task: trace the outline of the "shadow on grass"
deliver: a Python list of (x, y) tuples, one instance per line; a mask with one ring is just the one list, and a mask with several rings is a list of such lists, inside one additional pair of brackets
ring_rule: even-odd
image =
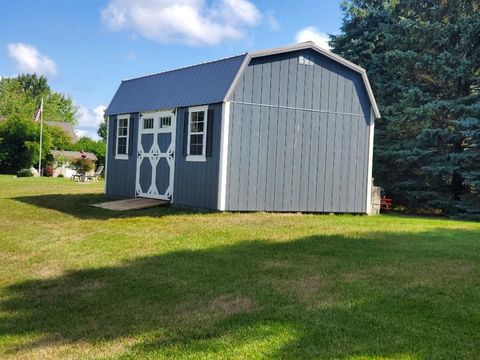
[(56, 278), (31, 280), (8, 287), (0, 304), (4, 316), (0, 317), (0, 335), (7, 337), (42, 333), (42, 340), (7, 347), (8, 354), (16, 354), (45, 345), (85, 343), (92, 344), (136, 337), (138, 342), (127, 343), (126, 348), (135, 356), (176, 356), (271, 357), (291, 359), (306, 358), (328, 359), (361, 356), (395, 357), (402, 355), (429, 359), (450, 358), (474, 358), (478, 348), (480, 294), (479, 275), (480, 246), (477, 232), (440, 230), (429, 232), (397, 235), (393, 233), (381, 234), (382, 241), (366, 238), (353, 238), (338, 236), (313, 236), (286, 243), (252, 241), (200, 251), (183, 251), (136, 259), (116, 266), (70, 272)]
[(50, 209), (61, 212), (83, 219), (95, 219), (104, 220), (112, 218), (126, 218), (144, 216), (152, 216), (156, 217), (173, 214), (192, 213), (192, 210), (185, 210), (164, 205), (145, 209), (122, 211), (115, 211), (93, 207), (91, 205), (107, 201), (112, 201), (117, 199), (107, 197), (103, 194), (54, 194), (16, 197), (12, 198), (12, 200), (39, 207)]

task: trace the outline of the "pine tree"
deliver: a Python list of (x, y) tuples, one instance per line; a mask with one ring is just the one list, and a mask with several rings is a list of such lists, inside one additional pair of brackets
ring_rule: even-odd
[(384, 187), (397, 202), (413, 210), (438, 211), (449, 214), (461, 213), (480, 214), (479, 174), (480, 162), (479, 132), (480, 128), (480, 0), (409, 1), (403, 0), (351, 0), (343, 3), (344, 18), (341, 35), (332, 37), (333, 51), (366, 68), (379, 104), (382, 118), (376, 122), (374, 175), (377, 183)]

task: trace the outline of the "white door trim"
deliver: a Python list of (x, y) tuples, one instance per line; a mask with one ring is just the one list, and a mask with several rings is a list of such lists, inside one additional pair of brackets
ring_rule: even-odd
[[(175, 165), (176, 122), (176, 110), (167, 110), (165, 111), (145, 112), (140, 114), (138, 128), (137, 153), (136, 186), (136, 197), (145, 197), (173, 201), (173, 196)], [(169, 166), (170, 171), (169, 176), (169, 184), (165, 193), (160, 194), (156, 186), (156, 169), (158, 164), (162, 158), (165, 158)], [(152, 175), (150, 187), (147, 192), (143, 192), (140, 183), (140, 169), (142, 163), (147, 157), (152, 167)], [(158, 135), (162, 133), (171, 133), (171, 141), (166, 151), (162, 153), (158, 144)], [(148, 153), (144, 151), (141, 140), (143, 134), (153, 134), (153, 142), (151, 148)], [(154, 119), (152, 129), (143, 129), (143, 117), (150, 117)], [(160, 117), (171, 117), (171, 123), (170, 127), (160, 128)]]

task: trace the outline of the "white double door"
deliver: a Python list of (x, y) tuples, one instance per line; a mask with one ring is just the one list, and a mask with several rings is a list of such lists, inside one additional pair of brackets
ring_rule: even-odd
[(176, 118), (174, 111), (160, 111), (156, 112), (147, 112), (140, 115), (138, 138), (137, 165), (136, 184), (136, 193), (138, 197), (143, 197), (166, 200), (172, 200), (174, 181), (174, 164), (175, 140)]

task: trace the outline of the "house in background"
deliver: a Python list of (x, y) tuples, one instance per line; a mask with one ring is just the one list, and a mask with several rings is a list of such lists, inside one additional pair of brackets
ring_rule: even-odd
[[(54, 150), (50, 150), (47, 156), (47, 161), (53, 163), (53, 177), (57, 177), (60, 175), (70, 178), (72, 175), (76, 174), (76, 168), (72, 165), (72, 161), (78, 159), (85, 158), (94, 162), (98, 160), (95, 154), (88, 152), (72, 151)], [(92, 171), (86, 175), (93, 175), (94, 171)]]
[(61, 121), (45, 121), (46, 124), (51, 127), (56, 127), (60, 129), (70, 138), (72, 143), (74, 143), (78, 141), (77, 137), (75, 133), (73, 124), (71, 122)]
[(106, 110), (108, 117), (108, 135), (106, 167), (106, 194), (116, 197), (145, 197), (169, 200), (174, 205), (229, 211), (289, 211), (355, 213), (371, 213), (372, 163), (374, 120), (380, 116), (364, 69), (309, 42), (269, 50), (254, 52), (206, 63), (123, 81)]

